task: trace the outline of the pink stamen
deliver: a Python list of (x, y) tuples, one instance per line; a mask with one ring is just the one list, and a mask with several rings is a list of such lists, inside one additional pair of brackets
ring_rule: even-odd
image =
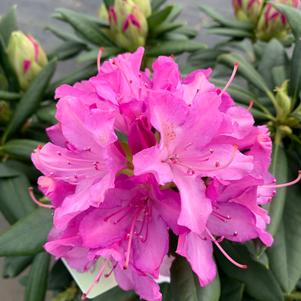
[(226, 85), (219, 95), (222, 96), (227, 90), (232, 83), (236, 75), (238, 69), (239, 63), (240, 62), (236, 62), (234, 65), (234, 66), (231, 77), (230, 78)]
[(108, 259), (106, 259), (106, 260), (102, 266), (101, 267), (97, 275), (94, 279), (93, 282), (86, 292), (82, 295), (81, 300), (86, 300), (88, 296), (95, 286), (99, 281), (104, 272), (105, 269), (108, 262)]
[(250, 102), (247, 110), (250, 111), (251, 111), (252, 107), (253, 109), (254, 101), (251, 100)]
[(33, 187), (29, 187), (28, 190), (29, 194), (31, 198), (34, 202), (35, 203), (40, 207), (48, 209), (52, 209), (56, 207), (52, 205), (48, 205), (43, 203), (36, 198), (33, 192)]
[(225, 257), (233, 264), (238, 267), (242, 269), (246, 269), (247, 267), (247, 265), (243, 264), (241, 264), (237, 262), (233, 259), (230, 256), (222, 247), (219, 243), (214, 237), (211, 233), (207, 227), (206, 230), (206, 231), (209, 236), (213, 242), (218, 248)]
[(126, 254), (126, 258), (124, 266), (124, 269), (127, 269), (129, 265), (131, 250), (132, 243), (133, 239), (134, 231), (137, 219), (139, 215), (141, 210), (138, 210), (135, 215), (132, 222), (130, 230), (130, 233), (128, 235), (129, 242), (128, 243)]
[(277, 184), (265, 185), (260, 186), (264, 188), (266, 188), (270, 189), (269, 188), (273, 189), (273, 188), (277, 189), (278, 188), (282, 188), (294, 185), (298, 183), (301, 179), (301, 170), (299, 170), (298, 173), (298, 177), (294, 180), (290, 182), (281, 184)]
[(100, 72), (101, 68), (101, 59), (104, 49), (102, 48), (100, 48), (98, 53), (97, 60), (97, 64), (98, 72)]

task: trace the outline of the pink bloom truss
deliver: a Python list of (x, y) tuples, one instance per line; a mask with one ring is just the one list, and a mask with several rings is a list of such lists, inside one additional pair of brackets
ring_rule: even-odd
[(124, 290), (134, 290), (145, 300), (158, 301), (162, 298), (157, 281), (169, 253), (169, 236), (171, 232), (178, 238), (177, 253), (187, 258), (203, 287), (215, 279), (216, 269), (212, 254), (212, 244), (216, 245), (229, 260), (238, 266), (246, 267), (228, 256), (219, 243), (223, 239), (241, 243), (257, 238), (269, 247), (272, 243), (272, 238), (265, 228), (270, 221), (268, 213), (260, 206), (271, 201), (277, 187), (268, 171), (271, 159), (272, 144), (266, 126), (256, 127), (252, 115), (247, 109), (237, 106), (226, 92), (231, 80), (222, 91), (209, 82), (211, 70), (196, 70), (182, 79), (176, 63), (169, 57), (160, 57), (154, 62), (152, 73), (148, 70), (140, 71), (143, 53), (142, 47), (134, 53), (123, 54), (104, 63), (95, 77), (72, 86), (64, 85), (56, 90), (58, 100), (56, 117), (59, 122), (47, 130), (51, 142), (37, 149), (31, 157), (35, 165), (44, 175), (38, 181), (40, 189), (49, 199), (54, 210), (54, 225), (44, 248), (58, 258), (64, 258), (72, 267), (85, 272), (101, 257), (106, 259), (86, 297), (103, 274), (105, 266), (111, 266), (112, 270), (106, 277), (113, 275)]

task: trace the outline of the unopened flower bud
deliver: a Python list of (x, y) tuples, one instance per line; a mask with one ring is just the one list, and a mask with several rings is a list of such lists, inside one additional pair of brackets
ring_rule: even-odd
[(280, 87), (276, 88), (276, 92), (277, 109), (278, 117), (281, 119), (286, 118), (287, 116), (291, 111), (291, 99), (288, 95), (288, 81), (285, 81)]
[(133, 0), (133, 1), (140, 9), (146, 18), (150, 16), (152, 12), (151, 5), (151, 1), (149, 0)]
[(134, 50), (140, 46), (144, 46), (148, 31), (148, 29), (146, 17), (138, 5), (135, 4), (133, 0), (116, 0), (114, 6), (110, 7), (108, 12), (111, 31), (116, 43), (121, 47), (127, 50)]
[[(268, 41), (273, 38), (276, 38), (282, 41), (286, 41), (291, 30), (289, 25), (285, 16), (275, 9), (271, 3), (267, 3), (264, 8), (258, 23), (257, 25), (256, 34), (257, 38), (261, 40)], [(281, 3), (292, 6), (298, 9), (301, 0), (277, 0), (276, 3)]]
[(233, 2), (234, 12), (237, 19), (241, 21), (247, 21), (251, 22), (255, 27), (260, 17), (260, 15), (264, 2), (264, 0), (233, 0)]
[(26, 35), (20, 31), (16, 31), (11, 34), (7, 50), (10, 63), (15, 71), (21, 88), (22, 90), (26, 90), (29, 86), (32, 81), (39, 73), (42, 69), (47, 63), (47, 58), (45, 53), (38, 42), (30, 35)]

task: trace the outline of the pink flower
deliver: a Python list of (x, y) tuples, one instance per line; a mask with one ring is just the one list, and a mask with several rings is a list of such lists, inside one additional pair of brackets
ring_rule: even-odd
[(267, 211), (260, 206), (270, 202), (278, 188), (296, 183), (301, 177), (287, 184), (276, 185), (275, 180), (268, 170), (271, 162), (272, 143), (267, 128), (263, 126), (255, 127), (253, 118), (248, 109), (237, 106), (226, 91), (234, 77), (239, 64), (235, 64), (233, 74), (224, 89), (216, 88), (209, 80), (211, 70), (196, 70), (182, 79), (177, 64), (170, 57), (160, 57), (153, 63), (153, 73), (140, 71), (143, 54), (142, 48), (131, 54), (123, 54), (100, 65), (100, 54), (98, 65), (99, 71), (97, 75), (73, 86), (63, 85), (56, 90), (58, 100), (56, 116), (58, 123), (46, 130), (51, 141), (42, 147), (38, 147), (32, 157), (34, 164), (44, 174), (39, 179), (39, 187), (52, 204), (39, 203), (44, 207), (54, 208), (54, 224), (44, 249), (57, 258), (64, 258), (71, 267), (83, 272), (93, 266), (101, 256), (104, 260), (97, 276), (83, 297), (85, 298), (104, 274), (105, 267), (112, 267), (108, 277), (113, 273), (121, 288), (135, 291), (142, 298), (148, 301), (160, 301), (162, 297), (156, 281), (164, 267), (169, 250), (169, 236), (171, 232), (178, 238), (177, 253), (187, 258), (192, 268), (198, 276), (202, 286), (209, 284), (216, 276), (216, 267), (213, 256), (213, 244), (234, 264), (241, 268), (247, 267), (235, 261), (224, 251), (220, 243), (224, 238), (239, 244), (257, 238), (269, 247), (274, 239), (265, 229), (270, 221)]
[(145, 175), (138, 177), (119, 176), (116, 180), (115, 188), (108, 190), (104, 202), (97, 208), (91, 208), (74, 218), (69, 223), (65, 230), (54, 228), (49, 237), (49, 241), (45, 246), (46, 250), (57, 257), (64, 257), (72, 267), (82, 270), (88, 269), (95, 260), (105, 252), (113, 263), (115, 276), (121, 287), (128, 290), (133, 288), (143, 298), (150, 300), (160, 300), (161, 296), (158, 285), (154, 282), (159, 276), (161, 265), (168, 251), (169, 241), (168, 228), (172, 229), (176, 234), (184, 230), (176, 224), (180, 209), (180, 205), (178, 193), (168, 189), (160, 191), (157, 183), (152, 175)]
[(221, 104), (221, 96), (214, 92), (201, 93), (195, 97), (194, 101), (190, 107), (181, 99), (176, 97), (170, 92), (151, 92), (148, 100), (151, 124), (159, 131), (161, 138), (160, 144), (144, 150), (134, 156), (135, 175), (151, 172), (156, 176), (159, 183), (163, 185), (173, 181), (177, 186), (181, 195), (182, 208), (178, 223), (196, 232), (201, 233), (212, 210), (211, 203), (205, 196), (205, 186), (201, 178), (214, 176), (220, 179), (229, 180), (240, 179), (253, 169), (252, 157), (244, 155), (238, 150), (236, 145), (221, 141), (217, 143), (213, 142), (222, 132), (221, 128), (225, 115), (219, 108)]

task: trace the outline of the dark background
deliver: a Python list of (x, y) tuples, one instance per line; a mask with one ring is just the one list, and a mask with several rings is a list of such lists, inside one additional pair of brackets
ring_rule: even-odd
[[(62, 23), (51, 18), (51, 15), (56, 8), (61, 7), (67, 8), (94, 15), (96, 16), (101, 0), (0, 0), (0, 15), (4, 14), (12, 5), (17, 4), (18, 23), (21, 30), (27, 33), (31, 33), (41, 44), (48, 51), (55, 48), (60, 41), (48, 32), (44, 30), (45, 26), (50, 24), (62, 27)], [(213, 6), (221, 13), (231, 15), (231, 0), (188, 0), (184, 1), (178, 0), (170, 0), (167, 2), (180, 4), (184, 9), (183, 13), (180, 18), (186, 21), (199, 31), (198, 39), (211, 46), (217, 38), (208, 36), (203, 28), (209, 19), (199, 12), (197, 8), (198, 4), (207, 4)], [(19, 301), (23, 300), (23, 289), (17, 280), (4, 280), (0, 277), (0, 301)], [(61, 65), (58, 70), (58, 75), (66, 73), (74, 67), (74, 63), (68, 62)], [(0, 233), (8, 226), (0, 215)], [(3, 261), (0, 257), (0, 275), (2, 274), (2, 269)]]

